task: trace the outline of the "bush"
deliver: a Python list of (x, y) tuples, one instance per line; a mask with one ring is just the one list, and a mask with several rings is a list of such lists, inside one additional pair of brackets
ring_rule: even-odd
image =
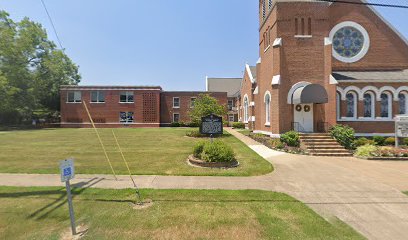
[(395, 144), (395, 138), (391, 137), (390, 137), (386, 139), (385, 138), (384, 144), (388, 146), (394, 146)]
[(385, 137), (381, 136), (374, 136), (373, 139), (376, 144), (376, 145), (381, 146), (383, 146), (385, 143)]
[(404, 138), (403, 140), (403, 144), (406, 145), (408, 145), (408, 138)]
[(185, 123), (185, 126), (188, 127), (193, 127), (191, 128), (195, 127), (199, 127), (199, 124), (198, 123), (190, 122), (189, 123)]
[[(209, 142), (204, 142), (203, 146), (202, 143), (198, 143), (194, 148), (194, 154), (200, 155), (199, 157), (203, 160), (207, 162), (231, 162), (235, 160), (235, 153), (234, 153), (232, 148), (223, 142), (219, 140), (215, 140), (217, 141)], [(198, 153), (201, 151), (201, 154)]]
[(197, 143), (193, 148), (193, 153), (194, 157), (199, 158), (200, 158), (204, 148), (204, 146), (206, 142), (205, 141), (201, 141)]
[(270, 140), (269, 139), (269, 144), (270, 144), (272, 148), (280, 149), (280, 150), (285, 148), (286, 146), (287, 145), (280, 140), (281, 139), (275, 138)]
[(178, 122), (172, 122), (170, 125), (170, 127), (179, 127), (182, 125)]
[(193, 130), (186, 132), (186, 136), (191, 137), (199, 138), (204, 137), (208, 137), (204, 134), (201, 134), (199, 130)]
[(357, 156), (364, 157), (370, 157), (378, 155), (375, 153), (378, 151), (378, 147), (377, 146), (366, 144), (368, 145), (359, 146), (356, 151), (355, 155)]
[(337, 142), (343, 146), (348, 149), (354, 149), (355, 147), (353, 145), (355, 138), (354, 133), (355, 135), (355, 133), (354, 129), (348, 126), (338, 124), (340, 125), (336, 125), (330, 129), (330, 135), (337, 140)]
[(374, 140), (370, 140), (364, 137), (363, 137), (356, 139), (353, 143), (354, 147), (358, 147), (366, 145), (376, 145), (376, 142)]
[(299, 133), (295, 131), (290, 131), (283, 134), (281, 134), (280, 141), (287, 144), (288, 146), (293, 147), (299, 147), (300, 145)]
[(232, 122), (232, 127), (235, 128), (240, 129), (244, 129), (245, 128), (245, 124), (240, 122), (234, 122), (233, 124)]

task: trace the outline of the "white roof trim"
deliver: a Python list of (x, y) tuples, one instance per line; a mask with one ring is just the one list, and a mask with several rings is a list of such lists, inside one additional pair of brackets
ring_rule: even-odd
[(333, 77), (334, 76), (330, 74), (329, 79), (329, 84), (334, 84), (332, 85), (338, 84), (338, 81)]
[(324, 40), (324, 44), (325, 46), (333, 44), (332, 43), (332, 42), (330, 38), (331, 37), (325, 37)]
[[(370, 10), (374, 12), (377, 16), (378, 17), (392, 30), (402, 39), (404, 43), (408, 46), (408, 42), (407, 38), (403, 35), (388, 21), (372, 6), (370, 5), (365, 5), (367, 6), (371, 9)], [(365, 0), (361, 0), (362, 2), (367, 3), (369, 3)]]
[(207, 92), (209, 88), (208, 87), (208, 76), (206, 76), (206, 90)]
[(277, 75), (273, 76), (272, 80), (271, 85), (280, 85), (281, 75)]
[(249, 65), (247, 63), (246, 66), (246, 70), (248, 73), (251, 83), (255, 83), (255, 79), (254, 79)]
[(259, 93), (259, 89), (258, 86), (254, 89), (253, 94), (256, 95)]
[(256, 64), (260, 64), (261, 62), (261, 56), (256, 63)]
[(278, 47), (282, 46), (282, 38), (276, 38), (273, 43), (273, 47)]

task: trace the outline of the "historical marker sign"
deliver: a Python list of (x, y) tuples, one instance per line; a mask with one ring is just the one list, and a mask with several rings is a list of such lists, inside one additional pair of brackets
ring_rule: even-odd
[(222, 117), (217, 116), (213, 114), (206, 116), (201, 118), (202, 122), (201, 120), (200, 133), (203, 134), (213, 135), (216, 134), (223, 134), (223, 124)]
[(398, 147), (399, 143), (399, 139), (397, 138), (407, 138), (408, 136), (408, 115), (397, 115), (395, 118), (395, 133), (396, 143), (396, 147)]

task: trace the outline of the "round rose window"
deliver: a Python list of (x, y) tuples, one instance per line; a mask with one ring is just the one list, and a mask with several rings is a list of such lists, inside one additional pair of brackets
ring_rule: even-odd
[(337, 24), (331, 31), (330, 34), (330, 38), (332, 42), (333, 51), (333, 55), (337, 60), (348, 63), (352, 63), (358, 61), (365, 56), (368, 51), (370, 43), (369, 36), (367, 32), (362, 26), (357, 23), (348, 21)]
[(349, 57), (354, 57), (360, 53), (363, 47), (364, 41), (364, 37), (362, 33), (358, 30), (352, 27), (344, 27), (342, 28), (336, 32), (333, 38), (333, 49), (341, 56), (351, 58)]

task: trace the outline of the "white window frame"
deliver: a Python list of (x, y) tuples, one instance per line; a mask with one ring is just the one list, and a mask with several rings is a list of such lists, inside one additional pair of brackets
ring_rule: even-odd
[[(265, 110), (265, 126), (270, 126), (271, 115), (270, 112), (271, 108), (270, 110), (271, 102), (271, 95), (269, 91), (267, 91), (264, 96)], [(267, 104), (267, 97), (269, 97), (269, 101)]]
[[(119, 114), (119, 122), (125, 124), (132, 123), (134, 122), (134, 112), (128, 111), (120, 111)], [(124, 121), (122, 121), (121, 114), (122, 112), (126, 113), (126, 120)], [(128, 117), (129, 113), (132, 113), (132, 117), (133, 119), (131, 120), (132, 121), (128, 120)]]
[[(229, 99), (228, 101), (227, 99), (227, 103), (228, 111), (232, 111), (234, 106), (234, 100)], [(231, 101), (231, 109), (229, 109), (230, 104), (229, 104)]]
[(180, 122), (180, 113), (173, 113), (173, 121), (172, 121), (174, 124), (175, 120), (175, 115), (178, 115), (178, 121), (176, 122)]
[(191, 97), (190, 100), (190, 108), (194, 108), (196, 99), (198, 98), (195, 97)]
[(333, 38), (336, 32), (342, 28), (345, 27), (351, 27), (356, 29), (361, 32), (364, 38), (364, 42), (363, 47), (360, 52), (355, 56), (350, 58), (342, 56), (335, 51), (333, 45), (332, 53), (333, 57), (338, 60), (345, 63), (353, 63), (358, 61), (362, 59), (367, 53), (369, 49), (370, 45), (370, 38), (368, 33), (364, 27), (357, 23), (352, 21), (344, 21), (334, 26), (329, 35), (330, 40), (333, 42)]
[[(229, 114), (228, 117), (228, 121), (231, 122), (234, 122), (235, 118), (234, 119), (234, 114)], [(231, 121), (231, 117), (232, 117), (232, 121)]]
[[(363, 94), (363, 117), (361, 118), (366, 119), (374, 119), (376, 115), (375, 114), (375, 107), (376, 97), (374, 93), (369, 91), (364, 93)], [(370, 117), (366, 117), (364, 116), (365, 112), (365, 105), (364, 103), (365, 99), (365, 95), (368, 94), (371, 96), (371, 107), (370, 105), (371, 111), (371, 115)]]
[[(135, 99), (134, 100), (135, 95), (134, 97), (134, 92), (132, 91), (121, 91), (119, 94), (119, 103), (123, 103), (125, 104), (130, 103), (134, 103)], [(126, 101), (122, 102), (124, 101), (121, 101), (121, 97), (122, 93), (125, 93), (126, 97)], [(128, 101), (128, 96), (129, 96), (132, 95), (133, 97), (133, 101)]]
[[(71, 91), (67, 91), (67, 99), (66, 103), (81, 103), (82, 101), (82, 93), (81, 91), (73, 90)], [(75, 101), (71, 102), (69, 100), (69, 95), (70, 93), (74, 93), (74, 98), (73, 100)], [(78, 97), (79, 95), (79, 99), (78, 101)]]
[[(181, 97), (173, 97), (173, 108), (180, 108), (181, 103), (180, 98)], [(178, 106), (175, 106), (175, 99), (178, 99)]]
[[(398, 109), (398, 113), (401, 114), (408, 114), (408, 93), (406, 92), (400, 92), (398, 95), (398, 104), (399, 108)], [(399, 112), (400, 112), (400, 102), (399, 95), (404, 95), (405, 97), (405, 113), (400, 113)]]
[(384, 94), (386, 94), (388, 97), (388, 116), (386, 117), (379, 116), (381, 117), (378, 118), (383, 119), (392, 119), (393, 112), (392, 111), (393, 96), (392, 93), (388, 92), (385, 91), (380, 94), (380, 116), (381, 114), (381, 104), (382, 100), (381, 96)]
[(248, 123), (249, 119), (249, 103), (248, 96), (244, 96), (244, 111), (243, 116), (244, 114), (243, 118), (244, 116), (244, 123)]
[[(94, 90), (90, 91), (90, 103), (105, 103), (106, 99), (105, 100), (106, 94), (105, 96), (105, 91), (97, 90)], [(95, 92), (97, 93), (97, 100), (96, 102), (92, 101), (92, 93)], [(104, 95), (104, 99), (103, 101), (99, 101), (99, 97), (100, 93), (103, 93)]]
[[(350, 91), (346, 93), (346, 117), (341, 119), (357, 119), (358, 112), (356, 111), (358, 111), (357, 106), (358, 101), (358, 97), (357, 93), (353, 91)], [(353, 115), (352, 117), (348, 117), (347, 115), (348, 107), (347, 96), (348, 94), (352, 94), (354, 99), (353, 110)]]

